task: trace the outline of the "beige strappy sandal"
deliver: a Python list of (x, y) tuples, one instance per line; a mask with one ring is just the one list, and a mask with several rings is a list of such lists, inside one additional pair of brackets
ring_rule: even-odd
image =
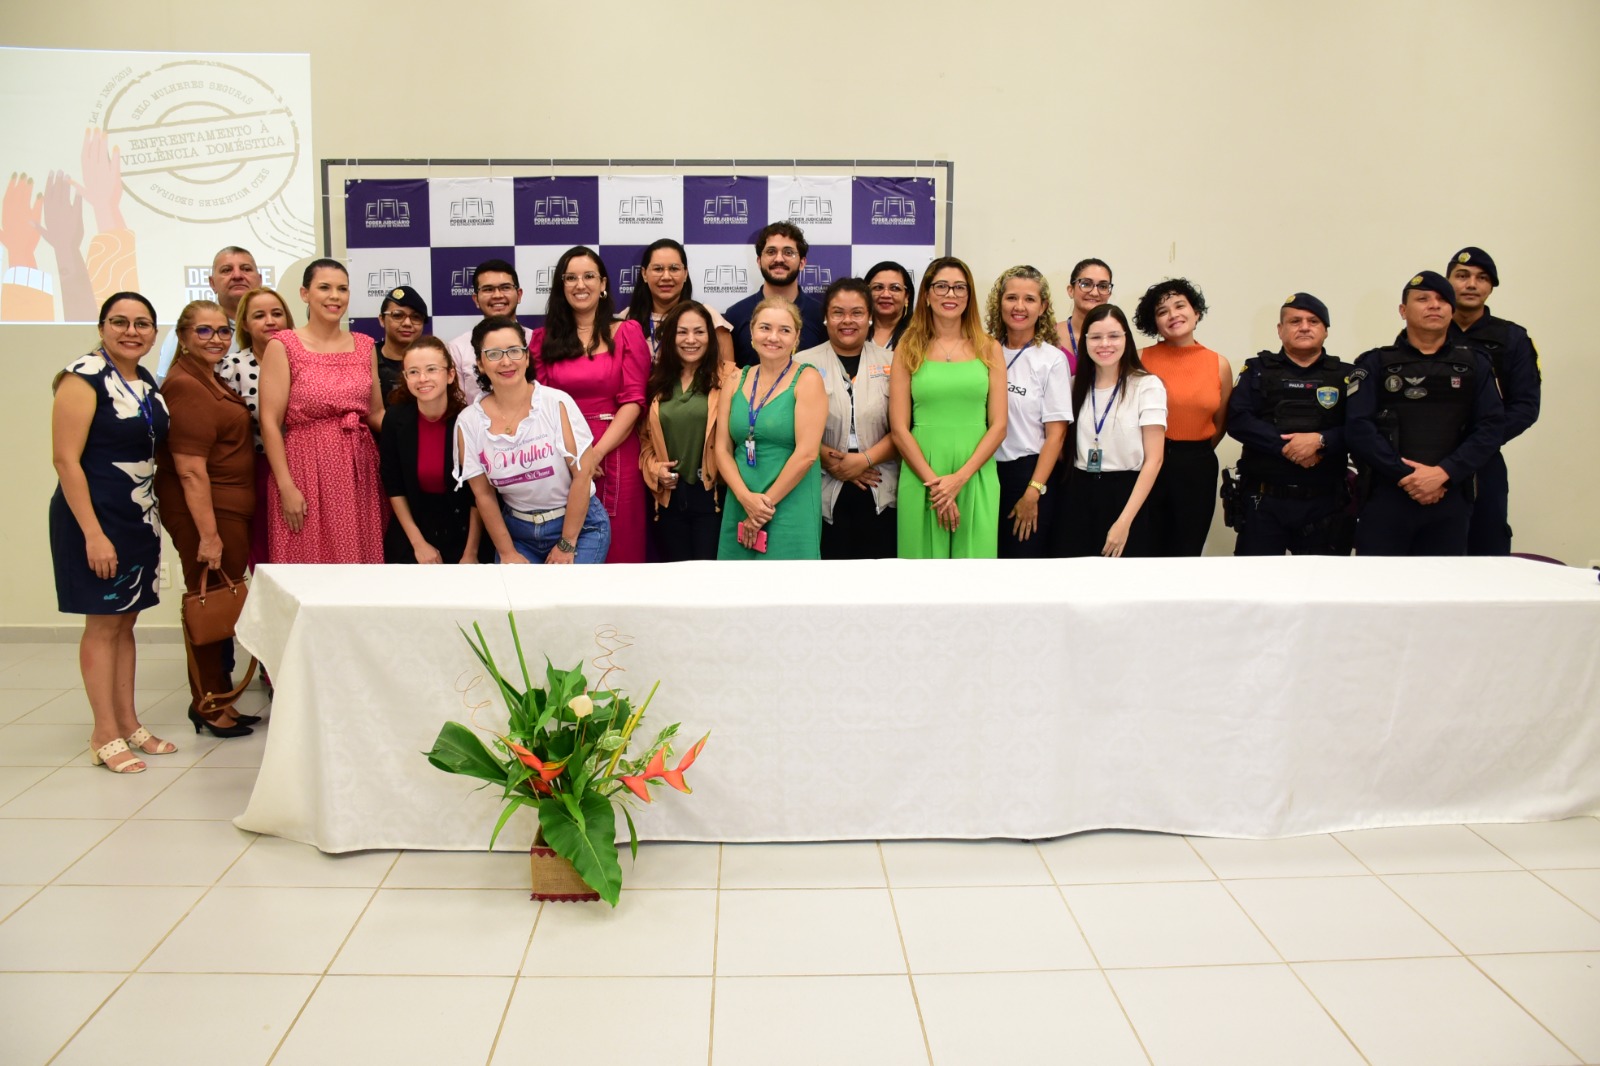
[[(131, 752), (125, 740), (121, 738), (115, 738), (98, 749), (91, 747), (91, 760), (94, 765), (105, 765), (108, 770), (115, 773), (142, 773), (147, 767), (145, 763)], [(116, 761), (120, 755), (128, 758)]]
[[(137, 749), (145, 755), (163, 755), (175, 753), (179, 748), (173, 743), (154, 736), (142, 726), (125, 740), (130, 749)], [(146, 745), (153, 741), (156, 747), (151, 748)]]

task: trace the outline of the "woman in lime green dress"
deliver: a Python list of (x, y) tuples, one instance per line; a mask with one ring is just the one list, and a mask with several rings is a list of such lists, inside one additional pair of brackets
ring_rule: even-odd
[(782, 298), (769, 298), (758, 304), (751, 318), (751, 338), (760, 361), (740, 374), (737, 388), (722, 389), (722, 415), (716, 453), (717, 467), (727, 487), (717, 559), (820, 559), (821, 483), (817, 461), (827, 413), (827, 399), (820, 374), (812, 365), (794, 361), (803, 325), (798, 307)]
[(898, 553), (900, 558), (995, 558), (998, 544), (999, 485), (993, 456), (1005, 437), (1007, 424), (1007, 377), (998, 342), (984, 334), (970, 271), (960, 259), (945, 257), (934, 260), (924, 272), (912, 318), (896, 348), (890, 383), (890, 428), (903, 462), (898, 491)]

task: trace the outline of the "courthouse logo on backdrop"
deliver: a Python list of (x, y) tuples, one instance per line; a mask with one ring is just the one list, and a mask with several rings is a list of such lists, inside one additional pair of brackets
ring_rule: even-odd
[(803, 225), (832, 225), (834, 220), (833, 203), (831, 199), (817, 196), (805, 196), (789, 200), (788, 215), (791, 222)]
[(914, 226), (917, 221), (917, 205), (915, 200), (909, 197), (891, 194), (881, 198), (876, 198), (872, 200), (871, 220), (873, 225), (899, 225)]
[(664, 204), (660, 197), (642, 196), (625, 197), (618, 201), (617, 214), (618, 222), (625, 225), (661, 225), (665, 223)]
[(737, 225), (748, 226), (750, 222), (748, 198), (729, 195), (719, 195), (705, 199), (702, 222), (706, 225)]
[(553, 195), (533, 200), (533, 222), (535, 226), (576, 226), (582, 223), (579, 201), (571, 196)]
[(819, 294), (826, 290), (833, 280), (833, 270), (825, 266), (809, 265), (802, 269), (800, 284), (803, 291), (813, 294)]
[(410, 286), (412, 282), (412, 272), (405, 270), (388, 268), (368, 273), (366, 281), (368, 298), (381, 298), (388, 295), (393, 290), (401, 286)]
[(725, 294), (743, 294), (748, 286), (748, 272), (745, 268), (728, 264), (723, 264), (705, 269), (701, 289), (704, 293)]
[[(640, 269), (637, 265), (622, 268), (618, 273), (616, 281), (617, 287), (617, 295), (624, 298), (631, 298), (638, 284)], [(613, 304), (621, 302), (615, 300)]]
[(453, 227), (493, 226), (495, 222), (495, 207), (492, 199), (481, 197), (467, 197), (451, 202), (448, 224)]
[(554, 287), (555, 271), (554, 266), (539, 268), (535, 274), (534, 291), (536, 295), (548, 297)]
[(474, 267), (463, 267), (451, 271), (450, 294), (455, 297), (471, 297), (475, 292), (473, 283)]
[(411, 227), (410, 205), (407, 201), (396, 198), (381, 198), (365, 205), (365, 229), (404, 229)]

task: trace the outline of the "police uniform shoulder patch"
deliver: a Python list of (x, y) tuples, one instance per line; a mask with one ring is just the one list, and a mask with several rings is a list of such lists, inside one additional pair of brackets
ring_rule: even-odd
[(1330, 410), (1336, 406), (1340, 397), (1340, 390), (1334, 386), (1322, 386), (1317, 389), (1315, 394), (1317, 402), (1322, 408)]

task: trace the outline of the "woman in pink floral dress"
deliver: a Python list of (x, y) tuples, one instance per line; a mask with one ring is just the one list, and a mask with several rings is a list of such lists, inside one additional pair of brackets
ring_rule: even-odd
[(382, 563), (386, 500), (379, 473), (377, 450), (370, 429), (379, 429), (383, 413), (372, 338), (345, 330), (340, 323), (350, 301), (347, 270), (334, 259), (318, 259), (306, 269), (300, 294), (308, 309), (307, 325), (275, 334), (261, 359), (260, 430), (272, 476), (268, 483), (269, 529), (269, 563)]
[(570, 249), (558, 260), (544, 326), (532, 332), (528, 341), (537, 381), (572, 396), (587, 420), (595, 442), (581, 459), (612, 524), (608, 563), (641, 563), (646, 561), (646, 492), (639, 466), (640, 441), (637, 426), (644, 400), (651, 360), (648, 343), (637, 321), (614, 319), (607, 269), (595, 250), (581, 246)]

